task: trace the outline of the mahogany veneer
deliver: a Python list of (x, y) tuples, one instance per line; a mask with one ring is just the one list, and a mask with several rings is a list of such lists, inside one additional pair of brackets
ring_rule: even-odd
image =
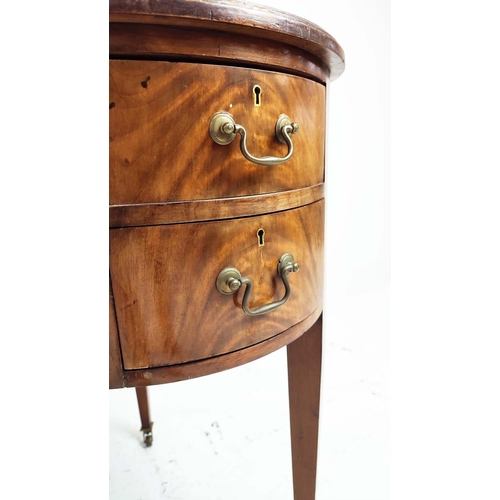
[[(145, 445), (152, 445), (152, 433), (146, 389), (150, 385), (179, 381), (233, 368), (288, 345), (291, 433), (295, 500), (314, 500), (321, 368), (324, 222), (324, 182), (326, 127), (326, 85), (342, 73), (344, 54), (337, 42), (319, 27), (303, 19), (273, 9), (236, 1), (176, 0), (110, 0), (110, 388), (136, 387)], [(245, 127), (248, 153), (244, 156), (239, 133), (226, 145), (217, 144), (212, 134), (232, 134), (237, 126), (213, 126), (213, 117), (220, 112), (231, 113), (235, 124)], [(276, 127), (277, 119), (285, 113), (291, 120), (285, 128)], [(290, 150), (286, 137), (293, 142), (293, 155), (281, 163)]]
[[(324, 134), (317, 131), (325, 129), (325, 87), (308, 79), (273, 72), (204, 64), (119, 60), (110, 61), (110, 204), (114, 205), (222, 198), (292, 190), (322, 183), (324, 179)], [(247, 146), (254, 156), (285, 156), (288, 147), (275, 139), (274, 128), (280, 114), (285, 113), (300, 126), (300, 132), (293, 136), (295, 150), (291, 159), (283, 164), (268, 168), (246, 161), (235, 142), (226, 148), (216, 144), (207, 132), (213, 115), (220, 110), (226, 110), (248, 131)], [(260, 106), (254, 106), (253, 87), (260, 86)]]

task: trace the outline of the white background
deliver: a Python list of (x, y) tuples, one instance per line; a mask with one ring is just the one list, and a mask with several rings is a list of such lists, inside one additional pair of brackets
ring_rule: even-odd
[[(355, 1), (324, 2), (273, 2), (274, 6), (309, 19), (333, 34), (346, 51), (346, 71), (330, 88), (330, 140), (328, 183), (327, 335), (333, 345), (324, 374), (334, 396), (330, 413), (323, 413), (318, 486), (324, 499), (338, 500), (498, 499), (500, 495), (499, 322), (500, 243), (499, 238), (499, 97), (497, 17), (490, 2), (447, 2), (391, 3), (391, 76), (389, 88), (389, 31), (387, 2)], [(113, 396), (107, 390), (107, 183), (107, 5), (97, 2), (79, 3), (4, 5), (2, 32), (2, 178), (0, 183), (2, 218), (1, 374), (4, 385), (1, 416), (3, 473), (0, 491), (5, 498), (107, 498), (112, 468), (109, 458)], [(241, 411), (254, 427), (255, 447), (244, 448), (245, 433), (225, 435), (260, 461), (240, 462), (231, 470), (267, 469), (283, 459), (272, 453), (286, 448), (283, 430), (272, 431), (286, 419), (285, 411), (276, 408), (271, 432), (262, 407), (281, 403), (254, 398)], [(283, 387), (281, 351), (258, 362), (227, 372), (245, 381), (274, 369), (268, 393), (281, 394)], [(389, 268), (388, 173), (389, 95), (391, 108), (391, 345), (386, 327)], [(136, 436), (137, 418), (133, 391), (112, 392), (130, 402), (130, 440), (141, 453)], [(199, 400), (225, 410), (224, 403), (235, 394), (203, 393), (203, 385), (194, 390)], [(183, 385), (191, 392), (189, 382), (170, 385), (178, 419), (183, 417)], [(380, 398), (362, 390), (360, 374), (368, 372)], [(155, 453), (160, 448), (159, 412), (152, 401), (155, 422)], [(264, 492), (251, 497), (247, 483), (236, 498), (267, 498)], [(219, 475), (208, 477), (200, 467), (199, 478), (219, 486)], [(201, 453), (196, 436), (188, 435), (193, 453)], [(262, 453), (259, 446), (271, 440), (277, 446)], [(221, 461), (228, 485), (236, 484)], [(212, 444), (223, 449), (215, 429)], [(390, 450), (391, 494), (387, 491)], [(387, 383), (390, 352), (391, 386)], [(284, 471), (279, 484), (289, 484)], [(386, 410), (390, 393), (391, 417)]]

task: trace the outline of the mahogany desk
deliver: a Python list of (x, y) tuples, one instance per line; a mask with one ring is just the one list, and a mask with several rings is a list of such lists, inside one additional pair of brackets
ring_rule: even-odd
[(322, 338), (325, 150), (326, 134), (326, 85), (344, 72), (344, 51), (328, 33), (306, 20), (271, 8), (234, 1), (176, 0), (110, 0), (110, 197), (110, 388), (136, 387), (146, 446), (153, 444), (146, 389), (150, 385), (168, 383), (214, 373), (247, 363), (287, 345), (293, 471), (295, 500), (314, 500), (315, 490)]

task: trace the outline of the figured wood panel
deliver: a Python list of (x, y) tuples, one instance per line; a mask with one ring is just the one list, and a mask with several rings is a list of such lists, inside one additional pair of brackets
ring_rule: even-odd
[[(110, 230), (111, 257), (110, 263), (124, 365), (126, 370), (182, 363), (207, 358), (247, 347), (271, 337), (300, 322), (321, 304), (323, 281), (323, 256), (324, 200), (310, 205), (279, 213), (226, 221), (115, 229)], [(215, 287), (216, 277), (225, 267), (235, 267), (255, 284), (249, 306), (251, 310), (261, 305), (280, 300), (286, 291), (277, 273), (277, 265), (281, 255), (290, 252), (302, 268), (290, 276), (291, 296), (285, 304), (273, 312), (257, 317), (248, 316), (240, 309), (245, 286), (233, 295), (222, 295)], [(257, 231), (262, 227), (265, 231), (265, 246), (258, 247)]]
[[(174, 201), (210, 199), (269, 193), (301, 188), (322, 183), (324, 178), (325, 88), (318, 83), (298, 77), (278, 73), (240, 68), (199, 64), (141, 61), (110, 61), (110, 204), (160, 203)], [(253, 156), (286, 156), (289, 147), (277, 141), (274, 130), (279, 115), (285, 113), (300, 126), (300, 131), (292, 136), (295, 150), (291, 159), (280, 165), (270, 167), (252, 163), (244, 158), (239, 147), (239, 134), (231, 144), (224, 146), (216, 144), (209, 135), (209, 125), (213, 115), (220, 111), (230, 112), (237, 123), (246, 128), (248, 149)], [(253, 89), (255, 85), (261, 86), (261, 106), (255, 106)]]
[(252, 346), (226, 354), (205, 359), (182, 364), (137, 370), (124, 370), (125, 387), (137, 387), (176, 382), (216, 373), (248, 363), (277, 350), (293, 342), (312, 327), (322, 312), (321, 304), (307, 318), (283, 332)]

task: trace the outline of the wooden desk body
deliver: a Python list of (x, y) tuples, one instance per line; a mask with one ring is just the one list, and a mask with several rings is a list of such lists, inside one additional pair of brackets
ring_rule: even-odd
[(342, 73), (344, 55), (334, 39), (315, 25), (300, 18), (260, 6), (232, 1), (177, 0), (160, 2), (110, 0), (110, 388), (150, 386), (210, 374), (246, 363), (288, 344), (288, 360), (295, 500), (314, 499), (321, 357), (321, 326), (323, 275), (325, 134), (326, 124), (326, 85)]

